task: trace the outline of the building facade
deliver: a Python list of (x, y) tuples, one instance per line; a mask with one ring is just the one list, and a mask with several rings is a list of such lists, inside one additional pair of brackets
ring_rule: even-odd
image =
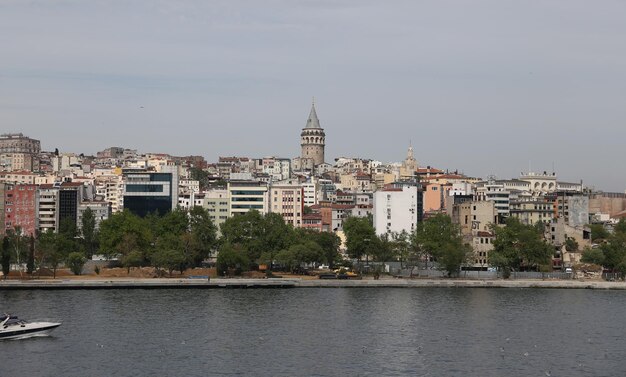
[(128, 210), (137, 215), (143, 217), (150, 213), (156, 213), (163, 215), (175, 209), (178, 204), (178, 177), (176, 171), (159, 173), (149, 172), (130, 172), (125, 174), (124, 179), (123, 208)]
[(286, 223), (291, 225), (294, 227), (301, 227), (303, 218), (304, 208), (304, 191), (301, 185), (295, 182), (283, 182), (271, 186), (269, 191), (270, 207), (270, 212), (280, 214)]
[(94, 216), (95, 222), (95, 230), (99, 229), (101, 222), (109, 218), (111, 212), (109, 203), (100, 199), (95, 201), (83, 201), (79, 204), (77, 214), (77, 229), (80, 231), (82, 228), (82, 219), (84, 214), (87, 209), (91, 210)]
[(15, 134), (4, 134), (0, 135), (0, 170), (9, 171), (22, 170), (31, 171), (35, 171), (39, 170), (39, 163), (38, 156), (41, 151), (40, 141), (27, 137), (20, 133)]
[(6, 184), (4, 192), (4, 208), (5, 212), (3, 228), (4, 235), (8, 231), (20, 228), (23, 235), (35, 235), (37, 228), (37, 209), (38, 193), (36, 185), (26, 184)]
[(411, 233), (415, 228), (418, 221), (421, 221), (421, 215), (422, 205), (421, 201), (422, 193), (420, 187), (413, 185), (402, 185), (389, 187), (374, 193), (373, 204), (374, 224), (377, 234), (387, 234), (404, 231)]
[(245, 213), (253, 209), (258, 211), (262, 214), (268, 213), (269, 195), (268, 185), (265, 183), (257, 181), (229, 181), (227, 187), (230, 204), (228, 215), (230, 217)]
[(228, 190), (224, 189), (207, 190), (204, 194), (204, 200), (202, 206), (207, 210), (212, 221), (218, 227), (228, 219), (230, 210), (230, 200)]

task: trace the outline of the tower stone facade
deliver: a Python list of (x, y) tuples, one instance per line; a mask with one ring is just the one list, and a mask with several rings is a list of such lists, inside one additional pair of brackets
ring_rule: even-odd
[(325, 132), (321, 127), (316, 112), (315, 105), (313, 102), (306, 126), (303, 129), (301, 133), (301, 162), (302, 168), (312, 169), (316, 166), (324, 163), (325, 139)]

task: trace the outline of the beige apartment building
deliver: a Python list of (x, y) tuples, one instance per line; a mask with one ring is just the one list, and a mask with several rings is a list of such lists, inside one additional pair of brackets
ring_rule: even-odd
[(510, 216), (518, 219), (522, 224), (529, 225), (533, 225), (539, 222), (549, 223), (554, 216), (553, 202), (549, 201), (542, 197), (527, 199), (520, 198), (520, 199), (511, 201), (509, 205)]
[(215, 190), (211, 190), (204, 192), (204, 198), (202, 206), (207, 210), (212, 221), (218, 227), (227, 220), (229, 216), (230, 204), (229, 192), (225, 189), (217, 189)]
[(270, 188), (270, 206), (269, 211), (273, 213), (277, 213), (281, 215), (286, 223), (290, 224), (294, 227), (301, 227), (303, 223), (304, 203), (304, 190), (302, 186), (295, 181), (285, 181), (272, 185)]

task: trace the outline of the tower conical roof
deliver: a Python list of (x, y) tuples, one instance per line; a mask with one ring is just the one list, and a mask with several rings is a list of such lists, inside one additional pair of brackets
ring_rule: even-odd
[(308, 129), (317, 128), (317, 129), (321, 128), (318, 117), (317, 116), (314, 103), (313, 102), (312, 106), (308, 119), (307, 123), (305, 128)]

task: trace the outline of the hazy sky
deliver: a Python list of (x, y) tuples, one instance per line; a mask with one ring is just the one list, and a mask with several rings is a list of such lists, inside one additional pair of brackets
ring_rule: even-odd
[(626, 190), (626, 1), (516, 1), (498, 0), (446, 1), (292, 0), (156, 1), (0, 0), (0, 132), (20, 132), (41, 140), (43, 149), (90, 153), (112, 146), (135, 148), (143, 152), (164, 152), (178, 155), (199, 154), (211, 161), (226, 155), (296, 157), (299, 153), (299, 133), (306, 123), (313, 95), (322, 127), (327, 131), (327, 162), (339, 156), (365, 157), (387, 162), (403, 160), (411, 140), (419, 164), (460, 171), (473, 176), (517, 177), (522, 170), (549, 171), (554, 167), (561, 181), (580, 181), (606, 191)]

